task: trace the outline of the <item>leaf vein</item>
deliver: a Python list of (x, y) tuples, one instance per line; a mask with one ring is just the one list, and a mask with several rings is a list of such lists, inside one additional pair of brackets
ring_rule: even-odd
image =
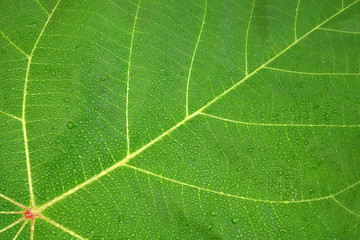
[[(138, 155), (151, 146), (184, 124), (191, 119), (202, 113), (204, 110), (241, 84), (262, 69), (286, 52), (300, 41), (329, 21), (352, 6), (358, 3), (360, 0), (357, 0), (338, 12), (331, 16), (298, 39), (291, 44), (273, 57), (260, 66), (251, 73), (247, 75), (235, 84), (219, 95), (202, 107), (192, 114), (185, 118), (169, 129), (145, 145), (139, 149), (135, 152), (128, 155), (123, 159), (118, 162), (107, 169), (103, 171), (84, 182), (78, 185), (59, 196), (39, 207), (39, 211), (42, 211), (48, 207), (72, 194), (89, 184), (102, 177), (106, 175), (110, 172), (121, 166), (123, 166), (133, 158)], [(351, 186), (357, 185), (360, 181)], [(329, 198), (330, 196), (326, 197)]]
[(293, 123), (287, 124), (277, 123), (279, 124), (273, 123), (260, 123), (248, 122), (240, 121), (224, 118), (209, 114), (205, 113), (199, 113), (202, 115), (216, 119), (224, 121), (229, 122), (246, 125), (263, 126), (285, 127), (338, 127), (342, 128), (351, 127), (360, 127), (360, 123), (359, 125), (346, 125), (344, 124), (340, 125), (336, 125), (332, 124), (333, 125), (317, 124), (301, 124)]
[(186, 89), (186, 116), (190, 115), (189, 114), (189, 91), (190, 81), (193, 65), (198, 47), (201, 37), (205, 23), (207, 10), (207, 0), (205, 0), (204, 12), (201, 26), (198, 37), (197, 38), (197, 42), (196, 42), (192, 57), (188, 73)]
[(133, 45), (135, 33), (136, 25), (138, 17), (139, 10), (140, 8), (141, 0), (139, 0), (138, 3), (136, 12), (131, 36), (131, 40), (129, 52), (128, 66), (127, 73), (127, 78), (126, 97), (126, 112), (125, 110), (126, 116), (126, 130), (127, 150), (127, 155), (131, 154), (130, 153), (130, 140), (129, 117), (129, 102), (130, 82), (130, 77), (131, 63), (132, 57)]

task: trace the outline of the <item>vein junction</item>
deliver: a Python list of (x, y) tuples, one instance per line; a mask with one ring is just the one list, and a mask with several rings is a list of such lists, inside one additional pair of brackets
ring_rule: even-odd
[(31, 53), (28, 57), (28, 62), (26, 71), (24, 87), (23, 94), (22, 115), (21, 120), (24, 139), (25, 148), (26, 162), (28, 175), (29, 189), (31, 202), (31, 206), (35, 208), (35, 201), (34, 197), (32, 180), (31, 175), (31, 171), (30, 156), (29, 152), (28, 141), (26, 125), (26, 106), (27, 88), (29, 80), (29, 74), (32, 60), (34, 53), (41, 38), (45, 30), (49, 23), (52, 16), (59, 4), (61, 0), (59, 0), (48, 17), (32, 49)]
[(0, 233), (10, 229), (18, 224), (22, 222), (24, 222), (23, 224), (13, 239), (16, 239), (20, 234), (23, 229), (28, 222), (31, 222), (31, 235), (30, 239), (32, 240), (34, 239), (34, 235), (35, 223), (36, 218), (39, 218), (45, 221), (66, 232), (72, 236), (82, 240), (86, 239), (54, 221), (46, 217), (40, 213), (38, 209), (32, 207), (28, 208), (6, 196), (0, 193), (0, 197), (1, 197), (10, 202), (22, 208), (24, 210), (17, 212), (0, 212), (0, 214), (14, 214), (23, 215), (23, 216), (14, 222), (2, 229), (0, 229)]
[(24, 216), (12, 223), (6, 227), (0, 230), (0, 233), (5, 231), (11, 228), (24, 220), (24, 223), (16, 234), (14, 238), (15, 239), (19, 236), (21, 232), (24, 228), (28, 221), (31, 221), (31, 234), (30, 239), (34, 240), (35, 220), (36, 218), (40, 218), (61, 229), (71, 235), (79, 239), (86, 239), (68, 229), (67, 229), (61, 225), (52, 220), (51, 220), (40, 214), (37, 208), (35, 208), (35, 202), (32, 182), (31, 173), (30, 158), (29, 153), (27, 132), (26, 125), (26, 104), (27, 88), (29, 80), (29, 74), (33, 56), (39, 42), (42, 36), (61, 0), (59, 0), (56, 4), (51, 13), (49, 14), (47, 19), (36, 41), (29, 56), (19, 47), (13, 42), (1, 31), (0, 32), (1, 35), (8, 40), (10, 44), (16, 48), (27, 57), (28, 61), (26, 71), (23, 94), (22, 113), (21, 118), (17, 117), (13, 115), (0, 110), (0, 113), (4, 114), (17, 120), (21, 121), (24, 140), (27, 170), (28, 176), (29, 188), (31, 207), (27, 207), (4, 195), (0, 193), (0, 197), (14, 204), (23, 209), (23, 211), (19, 212), (0, 212), (6, 214), (19, 214)]
[[(112, 166), (73, 188), (38, 208), (40, 212), (46, 209), (46, 208), (74, 193), (114, 170), (121, 166), (129, 166), (127, 163), (133, 158), (140, 154), (148, 148), (154, 144), (158, 142), (166, 136), (183, 125), (191, 119), (199, 115), (204, 114), (204, 110), (233, 90), (238, 86), (254, 75), (261, 70), (267, 67), (267, 66), (294, 46), (299, 42), (318, 29), (326, 23), (338, 15), (358, 2), (358, 0), (344, 8), (324, 21), (304, 35), (296, 40), (291, 44), (252, 72), (246, 75), (245, 77), (229, 88), (192, 114), (187, 116), (181, 121), (174, 126), (163, 133), (144, 146), (133, 153), (128, 154), (126, 157)], [(237, 198), (240, 198), (248, 200), (260, 201), (260, 200), (237, 196)], [(336, 195), (329, 195), (329, 196), (316, 199), (315, 200), (327, 199)], [(339, 194), (344, 191), (358, 184), (358, 182), (336, 194)], [(310, 199), (308, 200), (298, 200), (301, 201), (307, 202), (314, 201), (314, 199)], [(191, 186), (197, 188), (201, 188), (189, 184), (181, 183), (182, 185), (186, 185)], [(210, 192), (221, 194), (219, 192), (208, 190)], [(268, 200), (261, 200), (267, 202), (272, 202), (274, 201)], [(166, 179), (170, 181), (177, 182), (176, 180)], [(223, 193), (223, 195), (231, 196), (231, 194), (227, 194)], [(151, 174), (155, 176), (157, 174)], [(286, 202), (282, 201), (288, 203), (293, 201)]]
[[(335, 197), (360, 183), (359, 181), (336, 193), (323, 197), (318, 198), (293, 201), (277, 201), (258, 199), (234, 195), (200, 187), (165, 177), (149, 171), (128, 165), (128, 163), (131, 159), (140, 154), (148, 148), (162, 139), (196, 116), (200, 115), (204, 115), (222, 120), (246, 124), (252, 124), (222, 118), (204, 113), (204, 110), (251, 77), (262, 69), (266, 68), (271, 69), (268, 65), (314, 31), (318, 29), (327, 22), (358, 2), (357, 0), (329, 18), (295, 41), (279, 53), (252, 72), (248, 74), (242, 79), (192, 114), (188, 114), (184, 119), (168, 130), (135, 152), (129, 154), (123, 159), (112, 166), (89, 179), (83, 183), (57, 197), (40, 207), (34, 209), (35, 203), (32, 185), (31, 174), (30, 160), (28, 148), (28, 141), (26, 127), (26, 106), (27, 86), (29, 79), (30, 68), (33, 56), (42, 35), (60, 1), (58, 1), (55, 7), (49, 16), (40, 34), (35, 43), (30, 55), (27, 54), (22, 50), (1, 32), (0, 32), (8, 41), (28, 58), (28, 61), (24, 86), (23, 99), (22, 114), (21, 118), (12, 115), (2, 111), (1, 113), (18, 120), (22, 122), (22, 126), (25, 145), (26, 158), (29, 182), (29, 188), (31, 200), (31, 207), (27, 208), (4, 195), (0, 194), (1, 197), (15, 204), (24, 209), (24, 212), (8, 212), (8, 214), (23, 214), (23, 217), (1, 230), (0, 232), (7, 230), (24, 220), (32, 222), (32, 235), (36, 216), (48, 222), (71, 235), (80, 239), (86, 239), (52, 220), (47, 218), (40, 213), (48, 207), (72, 194), (88, 185), (117, 168), (121, 166), (129, 168), (169, 181), (185, 186), (212, 193), (251, 201), (270, 203), (296, 203), (317, 201), (327, 199), (332, 199), (338, 204), (348, 211), (358, 216), (358, 214), (353, 212), (338, 201)], [(204, 16), (203, 25), (205, 22), (205, 14)], [(130, 70), (130, 60), (129, 62), (129, 72)], [(128, 80), (131, 78), (129, 74)], [(199, 39), (201, 34), (200, 31)]]

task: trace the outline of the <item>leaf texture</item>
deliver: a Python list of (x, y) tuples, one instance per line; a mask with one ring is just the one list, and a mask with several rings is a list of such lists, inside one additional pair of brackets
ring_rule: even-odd
[(360, 197), (360, 57), (360, 0), (322, 0), (318, 1), (248, 0), (244, 1), (226, 0), (106, 0), (102, 1), (36, 0), (28, 1), (2, 0), (0, 11), (0, 239), (359, 239)]

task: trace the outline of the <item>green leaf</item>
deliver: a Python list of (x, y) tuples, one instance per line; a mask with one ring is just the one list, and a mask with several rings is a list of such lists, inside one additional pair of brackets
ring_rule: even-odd
[(360, 197), (360, 20), (360, 0), (300, 0), (296, 1), (270, 0), (223, 1), (211, 0), (83, 0), (79, 1), (59, 0), (2, 0), (0, 11), (0, 239), (278, 239), (359, 239)]

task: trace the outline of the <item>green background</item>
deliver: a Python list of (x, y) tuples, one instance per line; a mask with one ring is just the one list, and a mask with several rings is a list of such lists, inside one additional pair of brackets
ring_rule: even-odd
[[(49, 221), (37, 218), (35, 223), (34, 239), (324, 239), (360, 239), (360, 93), (360, 0), (240, 0), (102, 0), (60, 0), (2, 0), (0, 7), (0, 193), (27, 207), (31, 206), (31, 184), (35, 206)], [(19, 233), (22, 222), (0, 233), (0, 239), (12, 239), (18, 233), (17, 239), (30, 239), (30, 222)], [(0, 229), (4, 229), (22, 216), (0, 213)], [(0, 212), (21, 211), (18, 207), (0, 196)]]

